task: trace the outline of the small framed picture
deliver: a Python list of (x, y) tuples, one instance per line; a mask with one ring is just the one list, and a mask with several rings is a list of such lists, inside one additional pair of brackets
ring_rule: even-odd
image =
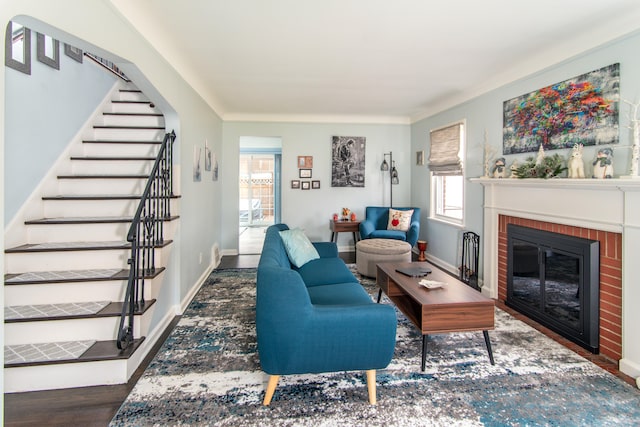
[(320, 189), (320, 181), (318, 180), (313, 180), (312, 182), (311, 180), (311, 185), (312, 189)]
[(311, 178), (312, 176), (312, 169), (299, 169), (299, 177), (302, 178)]
[(83, 61), (83, 51), (80, 49), (76, 47), (69, 45), (65, 43), (64, 46), (64, 53), (69, 57), (80, 63), (84, 62)]
[(300, 181), (298, 180), (292, 180), (291, 183), (291, 188), (294, 189), (299, 189), (300, 187)]
[(425, 164), (424, 155), (424, 150), (422, 150), (416, 152), (416, 165), (421, 166), (422, 166)]
[(302, 186), (302, 190), (309, 190), (310, 188), (310, 182), (308, 181), (302, 181)]
[(303, 168), (308, 169), (313, 167), (313, 157), (311, 156), (298, 156), (298, 168)]

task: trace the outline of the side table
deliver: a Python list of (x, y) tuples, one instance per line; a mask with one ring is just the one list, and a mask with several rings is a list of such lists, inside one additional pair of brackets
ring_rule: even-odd
[(360, 221), (336, 221), (330, 220), (330, 228), (332, 233), (331, 237), (331, 241), (337, 243), (338, 237), (338, 233), (343, 232), (353, 232), (354, 243), (360, 241), (359, 227)]

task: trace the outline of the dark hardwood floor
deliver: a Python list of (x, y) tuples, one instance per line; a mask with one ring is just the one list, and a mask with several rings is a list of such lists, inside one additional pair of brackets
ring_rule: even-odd
[[(22, 393), (10, 393), (4, 395), (4, 426), (45, 426), (50, 427), (75, 426), (92, 427), (107, 426), (154, 356), (179, 319), (177, 316), (168, 330), (127, 384), (117, 385)], [(635, 386), (635, 380), (619, 371), (616, 362), (599, 355), (594, 355), (506, 306), (498, 301), (497, 306), (511, 314), (630, 384)], [(256, 268), (260, 255), (242, 255), (240, 256), (224, 256), (218, 268)], [(348, 263), (355, 263), (355, 253), (340, 253), (341, 258)]]

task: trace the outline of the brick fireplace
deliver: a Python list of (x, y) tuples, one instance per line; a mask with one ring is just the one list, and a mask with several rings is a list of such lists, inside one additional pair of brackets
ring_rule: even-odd
[(505, 302), (507, 292), (506, 286), (507, 276), (507, 224), (513, 224), (546, 231), (577, 237), (600, 241), (600, 311), (599, 315), (600, 323), (599, 335), (600, 341), (600, 353), (615, 360), (622, 359), (622, 233), (603, 231), (582, 227), (571, 226), (505, 215), (498, 215), (498, 299)]
[(640, 275), (636, 266), (640, 261), (640, 179), (496, 179), (472, 178), (468, 191), (473, 192), (473, 185), (482, 185), (484, 193), (483, 225), (480, 274), (483, 293), (490, 297), (505, 301), (506, 297), (507, 242), (506, 237), (507, 223), (600, 241), (599, 337), (601, 354), (618, 361), (620, 371), (635, 378), (640, 377), (640, 321)]

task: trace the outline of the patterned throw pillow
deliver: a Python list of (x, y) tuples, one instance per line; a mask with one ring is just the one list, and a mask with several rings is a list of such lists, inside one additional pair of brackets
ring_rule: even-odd
[(393, 230), (406, 231), (410, 228), (411, 220), (414, 210), (397, 210), (390, 208), (389, 211), (389, 220), (387, 228), (389, 230)]

